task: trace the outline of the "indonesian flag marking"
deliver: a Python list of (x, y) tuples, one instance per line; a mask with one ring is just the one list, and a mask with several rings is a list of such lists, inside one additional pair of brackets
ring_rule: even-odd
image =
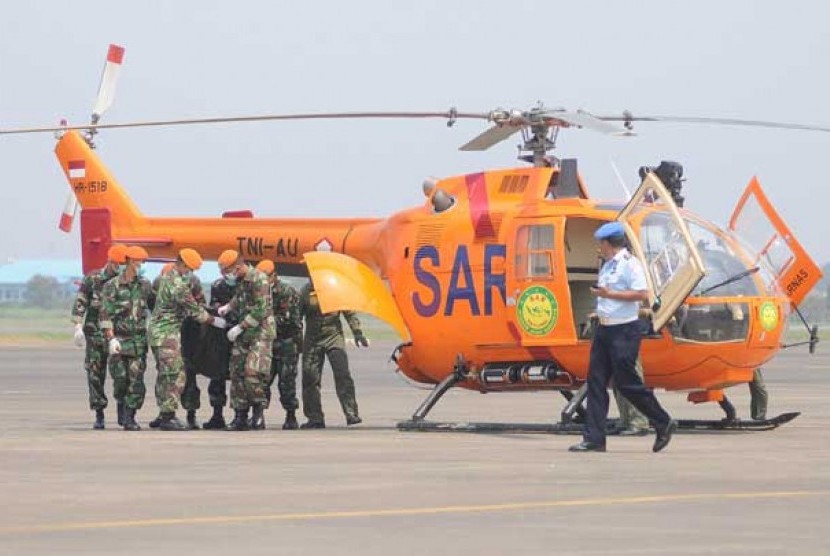
[(333, 245), (326, 237), (316, 243), (313, 248), (317, 251), (321, 251), (332, 252)]
[(80, 160), (78, 161), (69, 161), (68, 166), (68, 174), (70, 179), (80, 179), (85, 178), (86, 174), (85, 169), (85, 160)]

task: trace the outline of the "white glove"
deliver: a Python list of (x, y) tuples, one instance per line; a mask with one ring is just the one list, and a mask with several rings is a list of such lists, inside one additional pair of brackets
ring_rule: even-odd
[(227, 338), (230, 342), (234, 342), (243, 331), (242, 325), (238, 324), (233, 327), (227, 332)]
[(226, 320), (224, 318), (220, 317), (213, 317), (211, 324), (211, 326), (215, 327), (219, 329), (222, 329), (226, 328), (227, 324)]
[(115, 338), (110, 339), (108, 346), (108, 351), (110, 355), (116, 355), (121, 353), (121, 345), (119, 339)]
[(83, 330), (83, 323), (78, 323), (75, 327), (73, 339), (75, 346), (80, 347), (84, 347), (85, 343), (85, 336)]
[(229, 303), (219, 307), (217, 312), (219, 316), (224, 317), (230, 310), (230, 303)]

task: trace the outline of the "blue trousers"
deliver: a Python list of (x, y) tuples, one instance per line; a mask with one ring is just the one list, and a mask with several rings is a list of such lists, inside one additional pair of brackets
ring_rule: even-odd
[(663, 428), (668, 425), (671, 416), (662, 408), (651, 390), (646, 387), (637, 373), (635, 368), (642, 336), (642, 326), (638, 320), (627, 324), (607, 326), (599, 325), (595, 332), (591, 348), (588, 378), (587, 409), (587, 417), (583, 436), (585, 441), (605, 446), (606, 437), (606, 422), (609, 405), (609, 396), (607, 388), (612, 380), (619, 392), (650, 420), (655, 427)]

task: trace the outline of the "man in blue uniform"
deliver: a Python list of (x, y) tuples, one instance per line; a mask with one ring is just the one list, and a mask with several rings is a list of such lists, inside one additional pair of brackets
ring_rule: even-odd
[(587, 415), (582, 442), (569, 448), (575, 452), (604, 452), (606, 448), (606, 421), (609, 404), (608, 386), (611, 379), (623, 396), (628, 400), (655, 425), (656, 435), (653, 451), (658, 452), (667, 446), (677, 425), (660, 405), (652, 391), (645, 386), (635, 369), (643, 332), (638, 317), (641, 302), (647, 300), (647, 285), (642, 265), (625, 247), (624, 227), (617, 221), (603, 224), (595, 233), (604, 263), (600, 271), (597, 287), (590, 289), (597, 298), (597, 311), (599, 322), (592, 341), (588, 376)]

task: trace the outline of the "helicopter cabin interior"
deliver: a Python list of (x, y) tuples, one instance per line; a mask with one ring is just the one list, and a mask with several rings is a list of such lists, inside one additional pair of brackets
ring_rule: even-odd
[(596, 299), (590, 290), (591, 286), (597, 282), (598, 276), (599, 262), (596, 245), (593, 234), (606, 221), (590, 218), (567, 218), (565, 226), (564, 244), (568, 283), (570, 292), (574, 325), (579, 339), (586, 339), (590, 337), (590, 315), (596, 311)]

